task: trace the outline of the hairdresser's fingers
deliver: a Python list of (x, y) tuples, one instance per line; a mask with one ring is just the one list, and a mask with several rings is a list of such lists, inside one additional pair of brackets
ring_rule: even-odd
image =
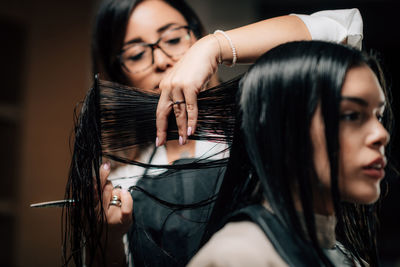
[(108, 183), (104, 186), (103, 191), (102, 197), (103, 205), (104, 209), (108, 209), (109, 205), (109, 204), (113, 190), (113, 187), (111, 183)]
[(106, 208), (108, 204), (107, 202), (111, 193), (113, 187), (110, 181), (108, 181), (108, 176), (110, 172), (110, 161), (109, 163), (108, 161), (101, 165), (100, 172), (100, 179), (102, 194), (103, 203), (103, 207), (105, 207)]
[(182, 91), (183, 90), (176, 89), (171, 91), (171, 97), (173, 104), (173, 108), (176, 119), (177, 126), (178, 128), (179, 140), (179, 144), (181, 145), (186, 144), (187, 136), (187, 119), (186, 108), (185, 97)]
[(133, 202), (132, 198), (130, 194), (127, 190), (122, 190), (118, 188), (114, 188), (110, 199), (108, 199), (109, 203), (107, 213), (106, 211), (108, 225), (110, 226), (110, 230), (114, 236), (121, 236), (126, 233), (129, 229), (132, 223), (132, 218)]
[[(100, 191), (104, 190), (103, 189), (103, 188), (107, 182), (108, 175), (110, 171), (110, 164), (108, 161), (106, 162), (100, 166), (99, 170), (100, 178)], [(97, 196), (98, 191), (98, 187), (96, 175), (93, 175), (93, 184), (95, 195), (94, 197), (96, 198)], [(97, 201), (99, 199), (94, 199)]]
[(125, 225), (129, 224), (130, 225), (132, 221), (133, 201), (131, 194), (126, 190), (122, 189), (120, 194), (121, 198), (121, 223)]
[(99, 172), (100, 176), (100, 191), (99, 191), (95, 177), (93, 177), (94, 181), (94, 199), (96, 204), (97, 202), (97, 208), (100, 208), (100, 202), (99, 195), (102, 195), (103, 207), (108, 207), (104, 204), (106, 204), (105, 199), (109, 199), (108, 198), (110, 194), (110, 190), (112, 190), (112, 187), (111, 182), (108, 181), (108, 176), (110, 172), (110, 164), (111, 163), (107, 162), (100, 166)]
[(103, 189), (106, 184), (108, 180), (107, 179), (110, 172), (110, 167), (111, 165), (109, 161), (107, 161), (101, 165), (100, 170), (100, 180), (101, 188)]
[(186, 105), (187, 119), (187, 136), (194, 134), (197, 125), (198, 111), (197, 98), (198, 90), (194, 89), (187, 89), (183, 91), (185, 92), (184, 93)]
[(107, 220), (108, 225), (113, 226), (119, 225), (121, 220), (121, 212), (120, 208), (122, 204), (121, 197), (121, 189), (117, 188), (119, 189), (112, 189), (108, 198), (103, 201), (108, 202), (105, 204)]
[[(117, 209), (115, 210), (120, 211), (120, 208), (122, 204), (121, 197), (121, 189), (119, 188), (112, 188), (110, 196), (107, 200), (104, 200), (108, 203), (106, 207), (110, 210), (113, 209)], [(116, 202), (114, 205), (113, 202)]]
[(156, 141), (156, 146), (161, 146), (161, 145), (165, 144), (167, 136), (168, 119), (168, 115), (169, 115), (172, 109), (172, 103), (169, 97), (169, 90), (165, 89), (167, 90), (162, 90), (159, 101), (157, 106), (156, 119), (157, 136)]

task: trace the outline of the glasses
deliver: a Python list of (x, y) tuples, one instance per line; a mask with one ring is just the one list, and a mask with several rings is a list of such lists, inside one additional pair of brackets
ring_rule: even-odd
[(190, 32), (190, 28), (187, 26), (179, 26), (165, 31), (156, 42), (151, 44), (145, 43), (136, 43), (124, 49), (119, 56), (120, 63), (129, 73), (137, 73), (145, 70), (151, 67), (154, 63), (154, 49), (159, 48), (167, 56), (176, 60), (188, 50), (192, 43)]

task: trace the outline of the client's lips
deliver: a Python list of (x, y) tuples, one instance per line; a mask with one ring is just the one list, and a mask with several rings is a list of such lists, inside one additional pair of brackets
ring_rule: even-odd
[(385, 176), (385, 172), (384, 169), (386, 165), (386, 159), (383, 157), (379, 157), (367, 165), (363, 167), (363, 173), (376, 179), (380, 179), (384, 177)]

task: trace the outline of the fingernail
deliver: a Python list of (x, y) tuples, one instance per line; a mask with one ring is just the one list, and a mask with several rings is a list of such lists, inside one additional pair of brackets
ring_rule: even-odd
[(157, 148), (159, 145), (159, 140), (157, 136), (156, 139), (155, 144)]
[(105, 170), (109, 170), (110, 168), (110, 161), (109, 163), (108, 161), (103, 164), (103, 169)]
[(179, 136), (179, 144), (182, 145), (183, 145), (183, 140), (182, 136)]
[(188, 127), (187, 131), (187, 135), (190, 136), (192, 133), (192, 127)]

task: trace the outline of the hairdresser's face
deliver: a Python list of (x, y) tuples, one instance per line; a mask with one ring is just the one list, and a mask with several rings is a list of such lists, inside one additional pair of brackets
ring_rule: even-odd
[[(129, 46), (128, 42), (132, 42), (132, 40), (137, 40), (134, 42), (150, 43), (154, 43), (163, 35), (168, 34), (168, 31), (179, 26), (187, 26), (187, 23), (182, 14), (162, 0), (148, 0), (140, 3), (134, 10), (128, 22), (127, 29), (124, 41), (124, 47)], [(180, 57), (169, 57), (159, 48), (154, 48), (154, 64), (148, 68), (140, 72), (132, 73), (123, 68), (123, 70), (131, 85), (144, 89), (151, 90), (158, 90), (158, 86), (161, 80), (179, 58)], [(190, 33), (191, 41), (194, 41), (194, 36)]]
[[(380, 192), (380, 182), (385, 175), (384, 168), (386, 164), (385, 147), (389, 140), (389, 134), (383, 126), (380, 120), (383, 114), (385, 106), (385, 98), (376, 76), (369, 67), (365, 66), (351, 68), (347, 73), (342, 90), (342, 98), (340, 106), (339, 141), (340, 145), (339, 164), (339, 189), (342, 200), (354, 203), (365, 204), (369, 204), (374, 202), (379, 198)], [(330, 195), (330, 170), (327, 156), (323, 122), (321, 116), (320, 109), (318, 108), (312, 122), (311, 133), (313, 139), (315, 156), (314, 160), (319, 181), (319, 188), (324, 188), (325, 194)]]

